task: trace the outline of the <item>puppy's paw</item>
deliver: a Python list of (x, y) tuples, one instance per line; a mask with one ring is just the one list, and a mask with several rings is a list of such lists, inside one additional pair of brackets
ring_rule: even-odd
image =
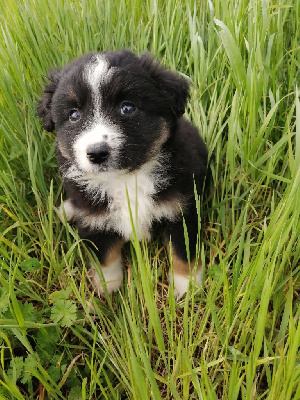
[(59, 205), (58, 210), (61, 216), (63, 217), (65, 213), (66, 219), (68, 221), (70, 221), (74, 219), (75, 213), (75, 209), (73, 205), (72, 204), (70, 199), (68, 199)]
[(174, 273), (173, 277), (170, 269), (169, 272), (169, 285), (173, 285), (174, 282), (174, 295), (176, 299), (176, 300), (180, 300), (184, 294), (188, 291), (190, 281), (193, 280), (199, 285), (202, 285), (202, 268), (198, 268), (198, 270), (190, 276), (186, 276)]
[(99, 275), (96, 270), (93, 266), (89, 269), (88, 274), (91, 280), (92, 285), (95, 291), (97, 292), (98, 296), (105, 294), (104, 286), (106, 286), (108, 293), (116, 292), (120, 287), (122, 283), (123, 277), (123, 270), (122, 259), (121, 257), (111, 264), (105, 267), (102, 267), (103, 280)]

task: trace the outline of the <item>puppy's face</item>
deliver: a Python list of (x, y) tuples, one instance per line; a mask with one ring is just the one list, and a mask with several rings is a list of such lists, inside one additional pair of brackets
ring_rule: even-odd
[(147, 54), (139, 58), (129, 51), (91, 53), (74, 61), (66, 67), (50, 76), (51, 81), (46, 87), (38, 106), (38, 114), (43, 120), (43, 126), (49, 131), (56, 130), (58, 149), (64, 159), (81, 173), (96, 174), (111, 171), (134, 171), (151, 159), (156, 157), (164, 143), (166, 142), (177, 119), (183, 114), (188, 95), (188, 86), (186, 80), (154, 63)]

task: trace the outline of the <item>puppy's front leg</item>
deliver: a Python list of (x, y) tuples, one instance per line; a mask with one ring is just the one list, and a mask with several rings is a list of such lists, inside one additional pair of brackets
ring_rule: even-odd
[(88, 239), (87, 243), (93, 250), (100, 262), (103, 279), (97, 272), (94, 266), (92, 265), (89, 271), (89, 275), (94, 289), (98, 294), (99, 296), (105, 293), (104, 285), (105, 286), (109, 294), (116, 291), (120, 288), (123, 278), (123, 267), (121, 250), (125, 241), (117, 235), (107, 232), (103, 233), (93, 232), (89, 232), (85, 229), (79, 229), (80, 238)]
[[(191, 212), (184, 215), (189, 238), (190, 264), (188, 261), (184, 236), (183, 221), (179, 221), (174, 223), (169, 223), (164, 233), (164, 240), (168, 251), (170, 262), (172, 257), (173, 270), (174, 276), (172, 276), (170, 268), (169, 272), (169, 284), (172, 285), (174, 281), (174, 294), (176, 299), (180, 299), (188, 290), (190, 279), (194, 279), (200, 286), (202, 283), (202, 268), (200, 260), (197, 261), (197, 266), (195, 261), (198, 226), (198, 220), (196, 210), (195, 213)], [(172, 252), (169, 244), (170, 238), (171, 240)]]

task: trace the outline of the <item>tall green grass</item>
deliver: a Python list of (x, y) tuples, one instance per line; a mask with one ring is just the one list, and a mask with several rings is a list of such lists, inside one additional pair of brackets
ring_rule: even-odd
[[(0, 342), (0, 398), (7, 399), (249, 399), (300, 399), (299, 345), (300, 341), (299, 309), (300, 229), (300, 133), (299, 67), (300, 63), (300, 3), (292, 0), (215, 0), (119, 1), (7, 0), (0, 5), (1, 30), (0, 45)], [(209, 148), (211, 181), (208, 196), (202, 204), (202, 224), (200, 254), (204, 267), (204, 288), (192, 288), (185, 298), (177, 304), (167, 283), (168, 258), (159, 239), (150, 243), (140, 243), (135, 239), (125, 248), (125, 281), (119, 294), (99, 300), (91, 289), (87, 273), (88, 260), (93, 258), (79, 238), (76, 229), (58, 216), (56, 207), (61, 200), (62, 187), (54, 155), (54, 135), (44, 132), (35, 115), (35, 108), (48, 68), (63, 65), (80, 54), (93, 50), (119, 49), (126, 47), (138, 53), (148, 49), (166, 65), (190, 77), (192, 86), (187, 115), (199, 129)]]

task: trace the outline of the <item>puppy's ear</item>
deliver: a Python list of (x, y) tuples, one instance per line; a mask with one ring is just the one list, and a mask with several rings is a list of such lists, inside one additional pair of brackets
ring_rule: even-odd
[(51, 109), (52, 98), (55, 91), (58, 85), (60, 72), (61, 71), (57, 70), (53, 72), (51, 72), (48, 76), (49, 81), (50, 79), (50, 83), (46, 84), (44, 90), (43, 94), (37, 105), (37, 114), (42, 120), (42, 124), (43, 128), (49, 132), (53, 132), (55, 128), (55, 125), (52, 118)]
[(153, 80), (155, 86), (161, 93), (165, 98), (173, 114), (177, 118), (181, 117), (184, 113), (187, 102), (189, 98), (189, 84), (187, 80), (179, 75), (178, 73), (170, 71), (153, 60), (153, 57), (148, 53), (143, 53), (140, 58), (141, 65), (149, 74)]

